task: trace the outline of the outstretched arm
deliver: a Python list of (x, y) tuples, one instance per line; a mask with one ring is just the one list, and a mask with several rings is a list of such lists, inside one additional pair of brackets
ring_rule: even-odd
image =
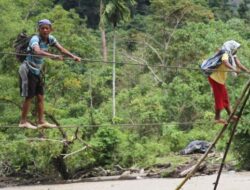
[(239, 59), (236, 57), (235, 60), (236, 64), (240, 69), (249, 73), (250, 73), (250, 70), (245, 67), (245, 66), (241, 64)]
[(223, 59), (222, 64), (225, 64), (225, 66), (233, 71), (237, 72), (237, 68), (236, 70), (227, 60), (224, 60)]
[(38, 46), (40, 45), (35, 45), (33, 48), (34, 53), (37, 55), (51, 58), (52, 59), (63, 60), (63, 56), (49, 53), (49, 52), (43, 50)]
[(55, 46), (60, 52), (74, 59), (75, 61), (80, 62), (81, 60), (81, 58), (77, 56), (76, 56), (71, 53), (66, 49), (63, 47), (58, 43), (56, 43)]

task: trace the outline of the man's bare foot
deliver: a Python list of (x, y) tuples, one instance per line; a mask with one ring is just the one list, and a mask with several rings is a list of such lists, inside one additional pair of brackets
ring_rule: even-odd
[(57, 125), (49, 123), (45, 121), (42, 123), (38, 124), (38, 128), (57, 128)]
[(226, 120), (222, 119), (215, 119), (215, 123), (224, 125), (227, 124), (228, 124)]
[(26, 128), (33, 129), (37, 129), (37, 127), (26, 121), (27, 122), (20, 122), (19, 125), (20, 128)]

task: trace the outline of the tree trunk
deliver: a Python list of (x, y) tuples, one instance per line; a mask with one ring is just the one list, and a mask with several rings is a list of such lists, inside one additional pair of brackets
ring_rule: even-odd
[(102, 51), (103, 61), (106, 62), (107, 62), (107, 49), (106, 38), (106, 34), (104, 24), (101, 18), (102, 18), (102, 14), (104, 9), (103, 1), (101, 0), (100, 3), (100, 26), (99, 24), (101, 33), (102, 45)]
[(103, 61), (106, 62), (107, 62), (107, 51), (106, 38), (106, 34), (104, 29), (101, 30), (102, 40), (102, 47)]

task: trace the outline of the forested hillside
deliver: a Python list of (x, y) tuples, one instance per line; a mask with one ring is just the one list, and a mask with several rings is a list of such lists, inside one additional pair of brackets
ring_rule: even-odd
[[(168, 159), (178, 162), (180, 150), (193, 140), (203, 140), (212, 141), (222, 125), (214, 125), (214, 102), (208, 81), (199, 68), (202, 61), (215, 53), (225, 41), (234, 39), (240, 43), (241, 47), (237, 55), (246, 67), (250, 68), (250, 4), (248, 0), (237, 1), (225, 0), (72, 0), (0, 0), (0, 105), (0, 176), (44, 176), (48, 175), (61, 176), (66, 179), (78, 176), (80, 172), (88, 171), (96, 167), (111, 169), (118, 165), (122, 167), (147, 167)], [(45, 101), (46, 119), (59, 125), (58, 129), (35, 130), (18, 128), (23, 97), (20, 98), (18, 69), (20, 65), (14, 55), (13, 42), (18, 34), (24, 30), (33, 35), (37, 30), (37, 21), (46, 18), (53, 22), (53, 34), (63, 46), (83, 59), (80, 63), (67, 59), (60, 61), (46, 59), (44, 67), (46, 84)], [(236, 167), (250, 170), (250, 108), (248, 102), (234, 138), (234, 145), (230, 153)], [(234, 105), (250, 75), (246, 73), (240, 73), (237, 78), (229, 75), (227, 86), (232, 106)], [(229, 130), (216, 147), (216, 151), (223, 151)], [(36, 123), (36, 109), (33, 105), (29, 118), (31, 122)], [(51, 47), (50, 52), (59, 53)], [(227, 115), (224, 111), (222, 117), (226, 119)]]

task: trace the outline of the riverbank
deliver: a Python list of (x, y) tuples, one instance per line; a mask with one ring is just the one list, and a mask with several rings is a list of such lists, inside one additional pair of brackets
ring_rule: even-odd
[[(130, 168), (123, 168), (119, 165), (115, 165), (112, 169), (107, 169), (100, 167), (93, 168), (89, 170), (81, 170), (77, 172), (68, 180), (63, 180), (58, 174), (57, 176), (45, 175), (41, 176), (37, 175), (30, 175), (30, 176), (19, 174), (12, 176), (0, 177), (0, 188), (9, 187), (21, 186), (40, 185), (61, 184), (65, 184), (75, 182), (94, 182), (113, 181), (124, 180), (143, 179), (180, 178), (185, 177), (190, 170), (197, 162), (201, 155), (199, 154), (194, 154), (192, 155), (182, 156), (178, 155), (174, 155), (158, 160), (157, 164), (156, 164), (143, 168), (134, 167)], [(220, 153), (211, 153), (206, 161), (202, 163), (195, 174), (195, 176), (202, 176), (215, 174), (219, 170), (221, 155)], [(232, 161), (228, 161), (224, 167), (224, 172), (234, 171), (235, 169), (232, 164)]]

